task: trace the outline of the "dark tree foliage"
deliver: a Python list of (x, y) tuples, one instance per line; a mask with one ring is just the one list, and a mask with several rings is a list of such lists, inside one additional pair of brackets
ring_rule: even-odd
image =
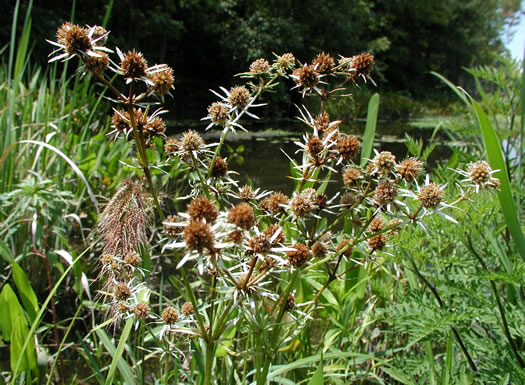
[[(232, 75), (247, 70), (250, 62), (259, 57), (272, 58), (272, 53), (293, 52), (301, 62), (309, 61), (322, 51), (350, 56), (366, 50), (376, 55), (376, 68), (373, 75), (382, 89), (403, 90), (420, 97), (433, 93), (437, 83), (427, 72), (433, 70), (442, 73), (455, 82), (461, 82), (464, 66), (490, 63), (502, 50), (501, 34), (505, 25), (521, 6), (521, 0), (373, 0), (328, 0), (323, 2), (316, 0), (153, 0), (147, 1), (119, 0), (114, 2), (107, 28), (112, 31), (110, 45), (117, 45), (124, 50), (139, 47), (152, 64), (166, 62), (173, 66), (176, 75), (175, 112), (179, 117), (195, 118), (203, 115), (206, 107), (214, 99), (207, 89), (232, 85)], [(61, 0), (38, 0), (33, 3), (32, 23), (33, 61), (44, 63), (51, 47), (43, 39), (53, 39), (58, 24), (71, 19), (72, 2)], [(76, 1), (74, 22), (80, 24), (101, 24), (110, 0)], [(0, 13), (0, 42), (9, 42), (11, 21), (15, 0), (1, 0), (4, 12)], [(275, 97), (285, 106), (290, 104), (289, 97), (278, 91)], [(24, 14), (28, 1), (21, 1), (20, 14)]]

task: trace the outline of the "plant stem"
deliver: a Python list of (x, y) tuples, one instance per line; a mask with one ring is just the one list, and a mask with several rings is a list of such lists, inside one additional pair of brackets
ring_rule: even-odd
[(206, 352), (205, 371), (205, 375), (203, 385), (211, 385), (212, 377), (213, 360), (214, 356), (214, 350), (215, 344), (210, 341), (206, 341)]

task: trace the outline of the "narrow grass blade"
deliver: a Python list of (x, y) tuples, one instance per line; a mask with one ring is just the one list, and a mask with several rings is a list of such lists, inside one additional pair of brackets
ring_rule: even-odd
[(502, 209), (506, 224), (513, 239), (519, 254), (525, 261), (525, 239), (521, 229), (514, 200), (512, 194), (511, 187), (506, 166), (499, 142), (498, 138), (487, 115), (475, 100), (469, 96), (471, 102), (474, 107), (480, 126), (489, 163), (492, 168), (499, 171), (494, 174), (500, 181), (500, 187), (498, 191), (498, 198)]
[(308, 383), (308, 385), (324, 385), (323, 368), (323, 361), (322, 356), (318, 367)]
[(366, 163), (366, 159), (369, 159), (371, 155), (374, 141), (377, 122), (379, 103), (380, 98), (378, 93), (375, 93), (370, 99), (368, 106), (367, 119), (365, 131), (363, 136), (361, 154), (360, 166), (363, 167)]
[(443, 76), (436, 72), (432, 71), (429, 73), (435, 76), (445, 83), (465, 104), (469, 105), (468, 99), (467, 98), (465, 94), (455, 85)]

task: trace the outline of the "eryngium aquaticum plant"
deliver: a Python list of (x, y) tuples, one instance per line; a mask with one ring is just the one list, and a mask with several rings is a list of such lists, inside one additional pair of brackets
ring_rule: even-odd
[[(163, 363), (153, 376), (168, 379), (176, 366), (179, 379), (171, 379), (195, 384), (197, 371), (204, 384), (210, 384), (224, 368), (238, 380), (265, 384), (272, 364), (279, 361), (279, 349), (292, 340), (315, 317), (318, 299), (331, 282), (345, 276), (348, 270), (360, 265), (374, 266), (375, 257), (390, 250), (388, 245), (406, 225), (424, 226), (424, 218), (435, 213), (453, 221), (454, 206), (483, 189), (496, 189), (499, 183), (487, 163), (480, 160), (459, 173), (465, 176), (460, 196), (448, 198), (445, 185), (433, 183), (422, 162), (415, 158), (399, 160), (389, 151), (376, 152), (363, 167), (359, 167), (360, 139), (340, 131), (341, 121), (333, 119), (324, 109), (329, 98), (347, 96), (348, 88), (369, 81), (375, 58), (368, 53), (336, 58), (322, 52), (310, 63), (300, 63), (290, 52), (274, 58), (273, 62), (258, 58), (240, 78), (248, 80), (245, 84), (214, 92), (219, 99), (209, 106), (205, 120), (222, 131), (219, 143), (206, 143), (197, 131), (189, 130), (177, 138), (167, 138), (161, 114), (167, 111), (154, 106), (173, 90), (173, 70), (165, 64), (150, 66), (140, 52), (116, 50), (116, 62), (108, 55), (114, 52), (106, 47), (108, 32), (99, 26), (87, 27), (66, 23), (59, 28), (51, 61), (80, 58), (82, 75), (90, 74), (115, 94), (111, 139), (134, 141), (137, 158), (132, 165), (141, 170), (142, 178), (123, 182), (102, 213), (97, 229), (103, 246), (100, 258), (100, 278), (104, 283), (105, 298), (111, 309), (108, 316), (116, 323), (131, 318), (136, 319), (136, 327), (150, 336), (139, 341), (149, 353), (148, 359), (161, 359)], [(305, 134), (297, 144), (299, 156), (291, 157), (295, 189), (292, 195), (277, 191), (263, 191), (256, 186), (239, 186), (220, 151), (228, 135), (244, 129), (240, 118), (257, 118), (254, 111), (261, 95), (289, 77), (302, 97), (319, 97), (319, 110), (314, 113), (303, 107), (299, 108), (299, 120), (305, 125)], [(155, 150), (156, 137), (163, 139), (166, 162), (173, 162), (183, 170), (191, 189), (180, 212), (165, 212), (164, 207), (174, 207), (173, 202), (160, 202), (160, 179), (153, 179), (147, 153)], [(146, 247), (176, 261), (177, 276), (172, 283), (182, 282), (182, 300), (169, 301), (161, 309), (149, 302), (152, 282), (145, 279), (153, 273), (142, 268), (141, 252)], [(312, 297), (299, 304), (295, 291), (302, 279), (320, 271), (328, 277)], [(116, 75), (123, 78), (126, 90), (118, 90), (110, 79)], [(327, 195), (327, 185), (337, 181), (343, 186), (335, 194)], [(187, 365), (194, 356), (202, 365)]]

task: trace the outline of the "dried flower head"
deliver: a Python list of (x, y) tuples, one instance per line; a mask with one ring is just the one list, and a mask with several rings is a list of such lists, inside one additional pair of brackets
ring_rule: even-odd
[(192, 250), (196, 250), (200, 252), (205, 248), (211, 251), (214, 249), (214, 235), (209, 225), (203, 222), (194, 220), (189, 223), (185, 228), (183, 235), (185, 243), (188, 248)]
[(291, 207), (294, 213), (298, 217), (303, 217), (309, 214), (312, 208), (314, 202), (310, 199), (310, 197), (305, 194), (301, 193), (295, 197), (291, 202)]
[(260, 58), (251, 63), (250, 68), (250, 72), (254, 74), (260, 75), (266, 73), (270, 70), (270, 66), (268, 61), (264, 58)]
[(295, 298), (293, 294), (290, 294), (286, 300), (284, 307), (285, 311), (292, 311), (295, 306)]
[(138, 303), (135, 307), (133, 311), (134, 316), (139, 320), (143, 320), (147, 318), (149, 316), (150, 312), (150, 308), (147, 304), (143, 303)]
[(198, 151), (204, 145), (204, 141), (200, 135), (196, 131), (192, 130), (187, 130), (182, 136), (180, 142), (180, 146), (183, 151), (188, 153), (194, 151)]
[(353, 194), (349, 192), (348, 192), (346, 193), (345, 193), (341, 196), (340, 203), (343, 207), (350, 207), (354, 205), (358, 202), (358, 198)]
[(217, 218), (219, 213), (217, 208), (207, 197), (201, 196), (193, 199), (189, 205), (187, 210), (188, 214), (192, 220), (205, 220), (209, 223), (213, 223)]
[(360, 170), (356, 168), (350, 167), (345, 169), (343, 176), (343, 178), (345, 185), (350, 186), (351, 186), (357, 182), (358, 180), (362, 178), (362, 175)]
[(189, 316), (193, 314), (194, 314), (194, 308), (191, 302), (185, 302), (182, 306), (181, 311), (183, 315), (188, 317)]
[(152, 73), (149, 77), (153, 85), (152, 90), (156, 95), (160, 96), (168, 94), (173, 87), (174, 83), (174, 79), (173, 70), (169, 66), (165, 66), (162, 70)]
[(390, 228), (392, 229), (387, 232), (391, 234), (396, 234), (401, 232), (401, 226), (403, 222), (403, 221), (397, 218), (393, 218), (388, 224), (388, 227), (392, 227)]
[(397, 189), (394, 183), (389, 181), (385, 181), (379, 183), (375, 191), (375, 195), (374, 199), (377, 204), (381, 206), (387, 205), (392, 202), (395, 198), (397, 194)]
[(101, 56), (86, 56), (84, 63), (85, 70), (89, 72), (97, 75), (101, 75), (107, 68), (109, 64), (109, 59), (108, 55), (104, 52), (98, 54)]
[(102, 264), (103, 265), (111, 265), (115, 258), (113, 255), (109, 254), (103, 254), (100, 259), (100, 261)]
[(339, 139), (337, 143), (337, 147), (339, 155), (345, 160), (350, 160), (354, 158), (359, 152), (360, 148), (360, 141), (356, 137), (352, 136), (347, 136)]
[(223, 158), (219, 156), (217, 156), (215, 160), (214, 164), (212, 168), (211, 176), (215, 178), (222, 178), (226, 175), (228, 170), (228, 166), (227, 161)]
[(353, 248), (349, 240), (342, 240), (336, 247), (336, 251), (339, 252), (344, 249), (344, 251), (342, 251), (342, 254), (347, 257), (349, 257), (352, 255), (353, 249)]
[(178, 312), (177, 312), (175, 308), (170, 306), (171, 307), (166, 307), (162, 312), (161, 317), (162, 319), (165, 324), (173, 324), (177, 322), (179, 318)]
[(235, 229), (229, 233), (228, 238), (233, 243), (238, 245), (241, 244), (244, 238), (243, 231), (239, 229)]
[(312, 136), (308, 139), (307, 143), (307, 147), (308, 153), (311, 157), (315, 158), (319, 157), (317, 156), (322, 152), (323, 148), (323, 144), (321, 140), (318, 136)]
[(305, 65), (298, 68), (293, 72), (292, 76), (297, 84), (301, 86), (306, 89), (312, 89), (317, 85), (320, 80), (320, 75), (318, 71), (311, 65)]
[(92, 42), (89, 36), (89, 30), (74, 24), (67, 22), (59, 27), (57, 31), (57, 42), (65, 46), (65, 51), (69, 54), (75, 54), (84, 55), (92, 49)]
[(242, 202), (230, 209), (228, 216), (228, 221), (243, 229), (248, 230), (252, 228), (254, 224), (254, 213), (253, 209), (250, 204), (245, 202)]
[(293, 54), (291, 53), (286, 53), (281, 56), (278, 57), (276, 61), (277, 67), (277, 69), (281, 72), (285, 72), (291, 69), (295, 66), (295, 58)]
[(327, 207), (328, 201), (328, 195), (324, 194), (321, 194), (316, 196), (314, 204), (320, 209), (323, 209)]
[(331, 72), (335, 66), (335, 63), (334, 59), (328, 54), (323, 52), (319, 54), (318, 54), (316, 58), (314, 59), (312, 64), (313, 66), (319, 73), (324, 74)]
[(109, 33), (104, 27), (100, 26), (94, 26), (90, 29), (92, 30), (91, 37), (94, 43), (98, 46), (104, 46), (107, 42), (107, 37)]
[(250, 97), (250, 93), (248, 89), (244, 86), (234, 86), (230, 91), (229, 101), (232, 106), (238, 108), (242, 110), (248, 105)]
[(404, 160), (397, 165), (396, 166), (396, 170), (405, 181), (410, 182), (416, 180), (418, 176), (423, 170), (422, 164), (423, 163), (413, 156)]
[(368, 240), (368, 244), (372, 251), (377, 250), (382, 250), (386, 246), (387, 238), (385, 234), (379, 234), (377, 235), (372, 237)]
[(352, 58), (352, 66), (358, 75), (368, 76), (371, 71), (374, 65), (374, 56), (368, 53), (362, 53), (357, 55)]
[(119, 132), (123, 132), (126, 136), (131, 129), (131, 127), (129, 123), (129, 114), (127, 111), (121, 110), (115, 110), (113, 115), (112, 118), (112, 127)]
[(330, 117), (328, 113), (324, 112), (320, 114), (314, 119), (314, 125), (317, 129), (317, 130), (321, 132), (325, 132), (328, 130), (330, 123)]
[(124, 263), (130, 265), (134, 267), (138, 267), (142, 263), (142, 259), (141, 258), (137, 252), (129, 252), (131, 253), (127, 253), (123, 261)]
[(255, 198), (255, 194), (251, 186), (249, 185), (244, 185), (240, 190), (239, 195), (240, 199), (248, 201), (249, 200), (251, 200)]
[(285, 237), (281, 226), (277, 224), (273, 224), (268, 227), (268, 228), (264, 230), (263, 234), (267, 237), (271, 244), (272, 245), (279, 244), (277, 243), (282, 243), (285, 241)]
[(387, 175), (394, 170), (396, 160), (394, 155), (388, 151), (382, 151), (376, 155), (372, 161), (373, 168), (374, 172), (378, 173), (379, 175), (383, 177)]
[(384, 222), (382, 218), (378, 216), (379, 217), (376, 217), (371, 221), (369, 225), (369, 229), (371, 232), (375, 232), (380, 231), (384, 228)]
[(208, 108), (208, 116), (211, 120), (214, 123), (218, 124), (223, 125), (227, 122), (228, 118), (228, 114), (229, 112), (228, 107), (226, 104), (218, 102), (213, 102)]
[(421, 202), (422, 206), (427, 209), (431, 209), (436, 207), (442, 202), (444, 198), (444, 194), (443, 190), (441, 186), (437, 184), (428, 184), (421, 188), (417, 197)]
[(133, 51), (129, 51), (125, 54), (120, 66), (123, 74), (125, 78), (130, 79), (139, 79), (145, 77), (148, 66), (147, 62), (142, 53), (134, 50)]
[(127, 313), (130, 309), (129, 303), (122, 301), (118, 303), (116, 308), (119, 313), (123, 314)]
[(467, 171), (472, 181), (477, 184), (481, 185), (485, 184), (490, 181), (491, 175), (491, 169), (487, 162), (482, 160), (469, 164)]
[(249, 250), (251, 254), (262, 254), (266, 253), (270, 250), (271, 246), (271, 245), (268, 238), (265, 234), (260, 234), (253, 237), (248, 241), (247, 245)]
[(181, 145), (181, 142), (176, 139), (172, 138), (168, 138), (165, 142), (164, 147), (164, 151), (169, 154), (173, 154), (179, 150)]
[(166, 130), (166, 125), (163, 119), (157, 116), (152, 118), (147, 119), (144, 125), (143, 126), (143, 133), (145, 134), (149, 134), (155, 136), (164, 136), (164, 134)]
[(327, 251), (328, 251), (328, 247), (323, 243), (318, 241), (319, 242), (315, 242), (312, 246), (312, 252), (313, 256), (317, 258), (321, 258), (325, 256)]
[(310, 256), (310, 252), (307, 246), (303, 244), (296, 244), (291, 247), (295, 249), (295, 250), (290, 251), (286, 252), (290, 264), (296, 267), (300, 267), (301, 266), (308, 260)]
[(267, 211), (272, 214), (276, 214), (285, 210), (283, 206), (287, 205), (289, 201), (287, 196), (280, 192), (276, 192), (261, 201), (260, 206), (262, 209)]
[(120, 300), (120, 301), (125, 300), (131, 296), (131, 290), (127, 284), (122, 282), (121, 283), (117, 283), (114, 287), (113, 292), (115, 299)]
[(174, 215), (169, 215), (171, 216), (166, 217), (164, 221), (162, 222), (163, 224), (163, 233), (169, 238), (174, 238), (183, 233), (184, 228), (176, 223), (181, 223), (181, 218), (178, 217)]

